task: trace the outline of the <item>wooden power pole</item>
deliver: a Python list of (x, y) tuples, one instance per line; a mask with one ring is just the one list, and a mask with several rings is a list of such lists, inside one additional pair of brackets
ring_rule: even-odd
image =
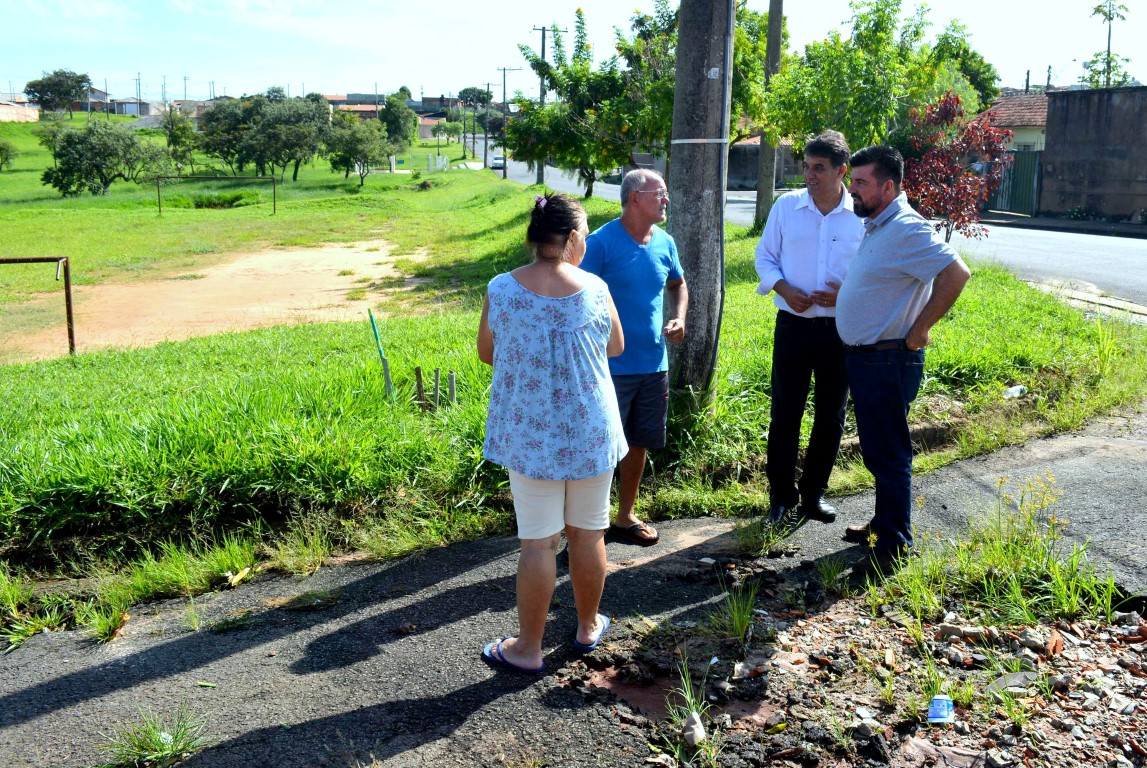
[(697, 408), (706, 398), (715, 367), (724, 296), (724, 213), (731, 90), (732, 47), (735, 18), (734, 0), (682, 0), (680, 7), (675, 92), (668, 187), (670, 192), (669, 228), (676, 241), (686, 277), (690, 298), (685, 341), (672, 348), (671, 387), (693, 393), (692, 403)]

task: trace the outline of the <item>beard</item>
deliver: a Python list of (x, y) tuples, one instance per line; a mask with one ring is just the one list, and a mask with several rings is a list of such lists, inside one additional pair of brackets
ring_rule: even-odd
[(852, 195), (853, 203), (853, 211), (858, 217), (865, 218), (868, 216), (876, 209), (866, 204), (860, 196), (856, 195)]

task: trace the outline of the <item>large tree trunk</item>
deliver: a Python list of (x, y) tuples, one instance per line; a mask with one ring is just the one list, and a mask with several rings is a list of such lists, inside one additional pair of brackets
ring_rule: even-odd
[[(776, 148), (767, 143), (762, 135), (759, 159), (757, 185), (757, 191), (754, 220), (757, 228), (762, 228), (772, 206), (776, 175)], [(766, 51), (765, 86), (767, 91), (771, 77), (778, 73), (781, 55), (783, 12), (783, 0), (770, 0)]]
[(724, 297), (724, 211), (731, 82), (732, 40), (735, 13), (733, 0), (683, 0), (680, 7), (672, 138), (672, 162), (669, 169), (670, 210), (669, 228), (677, 243), (690, 295), (685, 341), (673, 348), (671, 364), (671, 386), (693, 392), (693, 403), (698, 406), (707, 394), (715, 366)]

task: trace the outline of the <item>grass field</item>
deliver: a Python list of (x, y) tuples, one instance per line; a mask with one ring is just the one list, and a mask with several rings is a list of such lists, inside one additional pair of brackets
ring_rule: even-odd
[[(0, 253), (6, 256), (70, 255), (77, 282), (155, 278), (216, 262), (236, 251), (383, 237), (402, 255), (425, 249), (428, 259), (398, 259), (401, 270), (427, 280), (380, 329), (399, 392), (393, 403), (385, 397), (377, 355), (367, 323), (329, 324), (221, 335), (130, 352), (106, 352), (40, 363), (0, 366), (0, 382), (9, 405), (0, 414), (0, 553), (12, 566), (80, 570), (93, 561), (120, 560), (172, 538), (208, 540), (223, 531), (298, 531), (303, 519), (321, 519), (332, 546), (369, 546), (363, 532), (383, 532), (399, 544), (379, 551), (393, 553), (507, 528), (503, 473), (480, 460), (489, 370), (475, 360), (473, 341), (482, 291), (489, 277), (525, 261), (522, 241), (533, 192), (480, 171), (421, 174), (429, 189), (407, 174), (372, 174), (362, 190), (317, 163), (285, 187), (278, 214), (271, 217), (269, 202), (222, 210), (172, 209), (157, 217), (152, 189), (117, 183), (107, 197), (64, 200), (34, 183), (37, 148), (29, 147), (12, 173), (0, 172)], [(972, 265), (976, 275), (950, 317), (938, 325), (914, 419), (950, 423), (954, 439), (916, 460), (922, 469), (1048, 431), (1076, 427), (1086, 417), (1141, 397), (1147, 377), (1147, 337), (1139, 327), (1088, 318), (993, 267)], [(734, 514), (759, 507), (765, 490), (756, 476), (764, 451), (773, 309), (754, 292), (753, 241), (741, 227), (727, 228), (728, 291), (715, 395), (710, 408), (696, 418), (674, 416), (669, 450), (657, 457), (657, 493), (644, 495), (641, 504), (655, 518), (703, 512)], [(414, 365), (458, 372), (459, 403), (425, 415), (412, 403)], [(16, 316), (25, 297), (55, 288), (50, 271), (8, 267), (0, 276), (0, 301), (7, 317)], [(856, 459), (846, 459), (834, 477), (834, 492), (863, 487), (871, 481)], [(616, 205), (590, 199), (591, 229), (617, 214)], [(1033, 394), (1022, 402), (1001, 400), (1004, 387), (1024, 383)], [(378, 284), (364, 288), (371, 305), (393, 311)]]

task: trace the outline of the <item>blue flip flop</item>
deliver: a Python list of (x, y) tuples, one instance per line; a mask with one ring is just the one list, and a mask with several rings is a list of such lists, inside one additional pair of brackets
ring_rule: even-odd
[(602, 629), (593, 643), (589, 644), (580, 643), (577, 639), (575, 629), (575, 635), (572, 643), (573, 649), (577, 652), (582, 654), (592, 652), (599, 646), (602, 637), (611, 626), (611, 621), (609, 617), (603, 614), (598, 614), (597, 617), (602, 623)]
[(502, 646), (505, 640), (509, 639), (513, 636), (505, 636), (499, 640), (491, 642), (485, 646), (482, 652), (482, 656), (485, 661), (495, 667), (526, 674), (537, 675), (545, 671), (545, 663), (534, 669), (522, 667), (508, 660), (502, 653)]

